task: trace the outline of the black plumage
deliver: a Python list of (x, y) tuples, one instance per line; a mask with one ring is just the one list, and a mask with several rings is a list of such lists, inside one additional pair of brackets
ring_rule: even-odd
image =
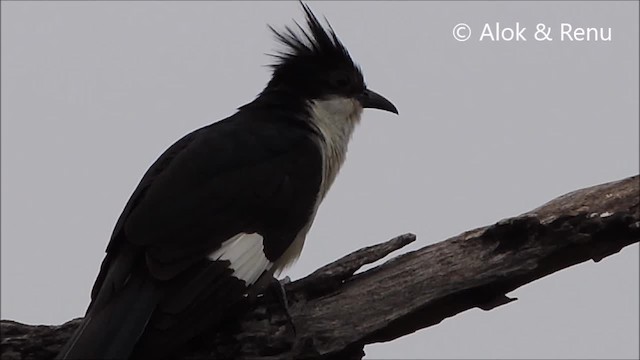
[[(250, 283), (238, 277), (232, 260), (221, 258), (217, 260), (208, 257), (236, 234), (258, 234), (263, 238), (264, 256), (270, 264), (279, 262), (294, 242), (304, 238), (321, 200), (320, 190), (326, 177), (326, 134), (314, 121), (310, 101), (336, 96), (357, 99), (363, 107), (374, 107), (396, 112), (395, 107), (380, 96), (366, 89), (362, 74), (332, 30), (323, 27), (307, 6), (303, 5), (308, 31), (301, 29), (299, 34), (288, 28), (282, 33), (275, 31), (276, 37), (285, 47), (277, 56), (271, 80), (255, 100), (241, 107), (234, 115), (184, 136), (163, 153), (148, 170), (133, 193), (116, 224), (99, 273), (92, 291), (92, 299), (82, 325), (60, 354), (60, 359), (113, 358), (152, 358), (166, 356), (208, 328), (220, 323), (233, 305), (245, 298), (261, 281)], [(258, 266), (263, 278), (271, 277), (275, 268)]]
[[(225, 240), (240, 232), (260, 232), (265, 238), (265, 255), (274, 260), (282, 254), (308, 220), (314, 205), (321, 172), (319, 149), (309, 140), (310, 130), (305, 126), (286, 126), (287, 121), (274, 121), (254, 116), (255, 110), (246, 109), (227, 119), (191, 133), (176, 143), (153, 164), (134, 193), (117, 223), (92, 295), (92, 303), (87, 313), (88, 326), (103, 338), (113, 337), (103, 329), (112, 329), (119, 334), (126, 333), (121, 324), (148, 321), (147, 334), (139, 345), (149, 347), (143, 354), (149, 356), (175, 342), (181, 343), (194, 336), (225, 313), (224, 307), (210, 317), (204, 316), (213, 304), (232, 305), (247, 289), (242, 281), (229, 276), (232, 271), (222, 262), (209, 260), (205, 257)], [(148, 307), (147, 319), (131, 318), (131, 304)], [(90, 344), (90, 350), (71, 352), (70, 358), (89, 358), (94, 356), (94, 345)], [(131, 350), (126, 346), (107, 353), (108, 357), (125, 358)], [(241, 133), (234, 129), (246, 122)], [(141, 279), (142, 285), (132, 282), (132, 278)], [(95, 354), (103, 357), (102, 348)], [(298, 120), (290, 119), (298, 125), (303, 124)], [(136, 316), (145, 317), (138, 311)]]

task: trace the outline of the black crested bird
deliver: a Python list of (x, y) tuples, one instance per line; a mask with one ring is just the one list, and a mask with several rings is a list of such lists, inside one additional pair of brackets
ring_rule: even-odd
[(207, 329), (221, 323), (233, 305), (262, 290), (274, 274), (293, 262), (299, 255), (318, 208), (335, 178), (345, 158), (348, 142), (364, 108), (375, 108), (397, 113), (395, 105), (366, 87), (361, 72), (329, 25), (324, 28), (307, 6), (303, 4), (308, 31), (297, 24), (299, 33), (287, 27), (281, 32), (271, 29), (286, 49), (277, 53), (271, 80), (255, 100), (243, 106), (232, 116), (191, 132), (176, 142), (159, 157), (142, 178), (117, 221), (91, 294), (91, 301), (82, 324), (60, 353), (58, 359), (123, 358), (154, 358), (166, 356)]

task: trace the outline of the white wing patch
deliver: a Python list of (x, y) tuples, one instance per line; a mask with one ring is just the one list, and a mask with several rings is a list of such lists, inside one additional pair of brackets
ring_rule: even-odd
[(264, 253), (263, 236), (257, 233), (240, 233), (222, 243), (221, 247), (207, 257), (211, 260), (228, 260), (231, 264), (230, 266), (233, 270), (233, 276), (244, 281), (248, 285), (254, 284), (265, 271), (270, 269), (273, 265), (266, 257)]

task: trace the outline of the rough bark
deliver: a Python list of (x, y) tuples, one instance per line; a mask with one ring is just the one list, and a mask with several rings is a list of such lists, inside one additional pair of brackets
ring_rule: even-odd
[[(269, 295), (259, 298), (257, 304), (232, 326), (193, 342), (182, 353), (181, 358), (304, 359), (362, 359), (364, 344), (389, 341), (437, 323), (462, 311), (476, 307), (489, 310), (512, 301), (505, 294), (525, 284), (575, 264), (593, 259), (598, 261), (640, 240), (640, 199), (639, 176), (629, 178), (572, 192), (527, 213), (500, 221), (493, 225), (468, 231), (444, 241), (397, 256), (372, 269), (355, 274), (362, 266), (376, 261), (414, 241), (415, 235), (405, 234), (384, 243), (359, 250), (321, 268), (304, 278), (285, 285), (294, 329), (276, 299)], [(81, 320), (76, 319), (59, 326), (31, 326), (7, 320), (2, 320), (2, 359), (52, 359)]]

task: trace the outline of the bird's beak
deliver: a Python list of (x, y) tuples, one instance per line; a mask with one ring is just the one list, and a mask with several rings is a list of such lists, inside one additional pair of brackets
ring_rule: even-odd
[(391, 102), (381, 95), (369, 89), (365, 89), (365, 91), (358, 98), (363, 108), (371, 108), (383, 110), (398, 114), (398, 110)]

